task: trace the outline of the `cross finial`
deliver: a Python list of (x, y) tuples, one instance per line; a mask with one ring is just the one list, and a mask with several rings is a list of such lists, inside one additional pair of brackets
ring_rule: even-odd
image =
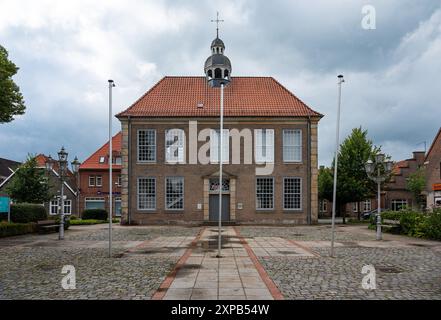
[(211, 20), (211, 22), (216, 22), (216, 29), (217, 37), (218, 39), (219, 24), (219, 22), (224, 22), (224, 20), (220, 20), (219, 17), (219, 12), (217, 12), (217, 16), (216, 20)]

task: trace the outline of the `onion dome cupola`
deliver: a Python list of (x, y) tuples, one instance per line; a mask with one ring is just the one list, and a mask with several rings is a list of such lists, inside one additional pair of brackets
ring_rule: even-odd
[[(218, 33), (218, 26), (217, 28), (217, 34), (216, 38), (212, 41), (211, 46), (211, 56), (206, 59), (204, 70), (205, 74), (208, 82), (211, 87), (220, 87), (222, 84), (227, 85), (230, 81), (230, 77), (232, 69), (230, 59), (224, 55), (225, 46), (223, 41), (219, 38)], [(217, 22), (217, 23), (223, 21), (218, 19), (212, 21)]]

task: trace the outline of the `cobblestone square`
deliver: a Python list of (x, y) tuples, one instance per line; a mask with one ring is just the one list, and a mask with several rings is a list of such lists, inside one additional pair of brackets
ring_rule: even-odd
[[(245, 226), (225, 227), (222, 233), (223, 243), (221, 260), (216, 258), (217, 246), (217, 230), (213, 227), (151, 226), (124, 227), (116, 225), (113, 231), (113, 258), (108, 258), (108, 230), (106, 225), (71, 227), (66, 233), (64, 241), (59, 241), (57, 234), (20, 236), (0, 239), (0, 299), (225, 299), (229, 298), (246, 299), (441, 299), (441, 242), (431, 241), (386, 234), (381, 242), (375, 241), (375, 233), (363, 225), (338, 225), (336, 229), (336, 257), (330, 257), (330, 229), (328, 225), (285, 227)], [(61, 281), (64, 276), (61, 272), (63, 265), (73, 265), (76, 270), (76, 289), (66, 290), (62, 288)], [(374, 265), (376, 272), (376, 290), (362, 289), (363, 265)]]

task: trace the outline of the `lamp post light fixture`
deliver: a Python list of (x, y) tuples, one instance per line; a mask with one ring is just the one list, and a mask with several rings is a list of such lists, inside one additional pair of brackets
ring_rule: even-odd
[(365, 169), (367, 174), (369, 178), (377, 183), (377, 201), (376, 228), (376, 240), (382, 240), (381, 221), (381, 184), (387, 179), (389, 175), (392, 170), (392, 162), (386, 159), (384, 154), (379, 153), (374, 156), (374, 161), (369, 159), (365, 164)]
[(76, 156), (73, 161), (71, 163), (73, 173), (76, 175), (77, 188), (76, 189), (77, 195), (76, 193), (77, 201), (77, 206), (76, 204), (77, 210), (77, 214), (79, 214), (79, 189), (80, 191), (79, 184), (79, 168), (81, 164)]
[(61, 184), (61, 192), (59, 205), (61, 202), (60, 209), (60, 222), (59, 235), (59, 239), (62, 240), (64, 239), (64, 182), (65, 174), (67, 170), (68, 166), (67, 163), (68, 153), (66, 152), (64, 147), (62, 147), (60, 151), (58, 153), (58, 159), (60, 171), (59, 176), (60, 174)]
[(223, 135), (224, 92), (224, 87), (229, 84), (231, 79), (230, 77), (232, 68), (230, 60), (224, 54), (225, 46), (223, 41), (219, 37), (219, 29), (218, 27), (219, 23), (224, 21), (219, 19), (219, 14), (218, 12), (216, 20), (212, 20), (212, 22), (216, 22), (217, 26), (216, 31), (216, 37), (211, 44), (211, 50), (212, 54), (207, 59), (205, 63), (204, 70), (206, 75), (206, 79), (210, 87), (215, 88), (220, 88), (220, 120), (218, 152), (219, 168), (219, 205), (218, 228), (218, 252), (217, 257), (221, 259), (221, 243), (222, 239), (221, 235), (222, 221), (222, 194), (223, 190), (222, 186), (223, 176), (223, 146), (224, 142)]
[(336, 206), (337, 198), (336, 200), (337, 184), (337, 180), (338, 158), (340, 142), (339, 132), (340, 128), (340, 120), (341, 98), (341, 91), (342, 83), (345, 82), (343, 75), (338, 75), (338, 102), (337, 113), (336, 136), (336, 143), (334, 159), (334, 171), (333, 194), (332, 212), (331, 233), (331, 257), (334, 257), (334, 252), (335, 230), (335, 224)]

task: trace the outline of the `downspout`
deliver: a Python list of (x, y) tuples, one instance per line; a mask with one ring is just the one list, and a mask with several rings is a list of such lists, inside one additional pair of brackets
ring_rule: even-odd
[(307, 129), (307, 187), (308, 185), (307, 194), (307, 204), (308, 202), (307, 211), (307, 223), (308, 225), (312, 224), (311, 193), (311, 187), (312, 189), (311, 183), (312, 179), (311, 164), (311, 120), (310, 116), (308, 116)]
[(131, 143), (132, 145), (131, 138), (131, 117), (132, 116), (128, 115), (128, 164), (128, 173), (127, 171), (128, 177), (127, 176), (128, 182), (127, 188), (128, 192), (127, 196), (128, 214), (128, 224), (131, 225), (131, 190), (130, 192), (131, 186), (131, 178), (130, 180), (131, 174), (132, 165), (131, 156)]

